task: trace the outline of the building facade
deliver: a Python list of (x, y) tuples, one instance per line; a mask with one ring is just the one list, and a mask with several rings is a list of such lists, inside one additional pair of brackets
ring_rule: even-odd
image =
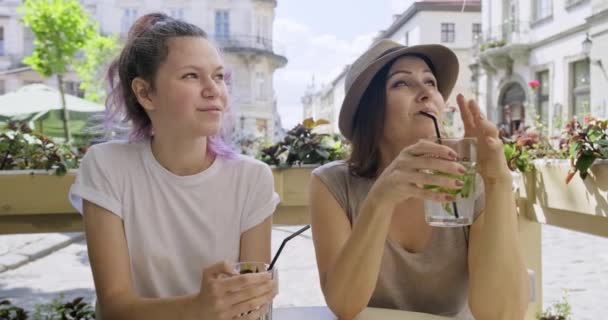
[[(481, 34), (481, 1), (444, 0), (440, 1), (432, 0), (413, 2), (401, 15), (395, 15), (392, 22), (387, 29), (379, 32), (375, 40), (387, 38), (408, 46), (423, 44), (437, 43), (447, 46), (455, 52), (458, 58), (460, 66), (459, 76), (452, 94), (446, 104), (451, 107), (456, 107), (455, 97), (458, 92), (468, 97), (476, 96), (476, 86), (472, 80), (473, 74), (469, 66), (471, 62), (471, 50)], [(348, 66), (346, 66), (343, 72), (330, 83), (318, 89), (309, 88), (302, 99), (304, 117), (324, 118), (330, 121), (330, 125), (325, 127), (324, 131), (338, 132), (338, 115), (344, 96), (344, 85), (345, 77)]]
[[(277, 0), (138, 0), (80, 0), (82, 4), (94, 20), (98, 21), (102, 34), (118, 34), (123, 38), (135, 20), (142, 15), (151, 12), (164, 12), (174, 17), (196, 24), (208, 33), (210, 37), (222, 50), (224, 59), (231, 76), (230, 90), (231, 96), (231, 105), (235, 114), (236, 129), (275, 141), (281, 133), (281, 124), (277, 109), (273, 81), (274, 71), (286, 65), (287, 61), (284, 50), (273, 41), (273, 33), (274, 11), (277, 4)], [(41, 82), (56, 86), (55, 78), (44, 79), (20, 61), (33, 51), (33, 34), (18, 21), (20, 17), (16, 10), (21, 4), (22, 0), (4, 0), (0, 4), (0, 93), (15, 90), (25, 84)], [(66, 92), (78, 95), (78, 77), (71, 72), (66, 78)]]
[(606, 118), (608, 79), (606, 64), (608, 60), (608, 0), (569, 0), (561, 1), (539, 0), (482, 0), (482, 21), (483, 35), (474, 51), (474, 60), (471, 67), (478, 82), (478, 99), (492, 120), (508, 129), (512, 133), (532, 124), (538, 119), (547, 126), (551, 135), (557, 135), (566, 120), (574, 116), (580, 119), (587, 114)]

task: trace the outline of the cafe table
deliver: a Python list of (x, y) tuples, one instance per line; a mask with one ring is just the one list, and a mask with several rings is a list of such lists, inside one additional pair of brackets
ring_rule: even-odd
[[(277, 320), (336, 320), (337, 318), (326, 306), (316, 306), (312, 307), (294, 307), (274, 308), (272, 319)], [(397, 310), (374, 308), (367, 308), (357, 316), (354, 320), (443, 320), (456, 319), (427, 314)]]

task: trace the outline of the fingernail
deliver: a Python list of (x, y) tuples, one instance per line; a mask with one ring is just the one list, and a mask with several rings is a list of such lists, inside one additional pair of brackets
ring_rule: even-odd
[(459, 173), (464, 174), (467, 172), (465, 168), (463, 167), (459, 167), (458, 170)]
[(449, 155), (452, 159), (456, 160), (457, 156), (457, 155), (454, 151), (450, 151), (449, 154)]
[(460, 180), (454, 180), (454, 184), (459, 187), (464, 186), (464, 182)]
[(448, 201), (452, 201), (454, 200), (453, 196), (449, 195), (444, 195), (444, 199)]

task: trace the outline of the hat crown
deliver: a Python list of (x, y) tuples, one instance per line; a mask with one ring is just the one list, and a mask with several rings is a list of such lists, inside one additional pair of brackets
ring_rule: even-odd
[(371, 64), (390, 50), (398, 48), (406, 47), (396, 42), (389, 39), (381, 39), (373, 44), (370, 48), (353, 63), (347, 73), (345, 81), (345, 90), (348, 91), (349, 89), (362, 72), (363, 73)]

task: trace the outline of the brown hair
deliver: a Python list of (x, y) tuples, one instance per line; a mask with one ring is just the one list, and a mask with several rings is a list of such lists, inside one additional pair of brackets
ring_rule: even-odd
[(358, 176), (370, 178), (376, 177), (379, 169), (380, 155), (379, 143), (384, 131), (384, 120), (386, 109), (386, 104), (385, 83), (388, 72), (392, 63), (387, 63), (374, 77), (365, 91), (360, 101), (352, 123), (353, 129), (353, 134), (351, 142), (352, 150), (349, 158), (347, 162), (351, 173)]

